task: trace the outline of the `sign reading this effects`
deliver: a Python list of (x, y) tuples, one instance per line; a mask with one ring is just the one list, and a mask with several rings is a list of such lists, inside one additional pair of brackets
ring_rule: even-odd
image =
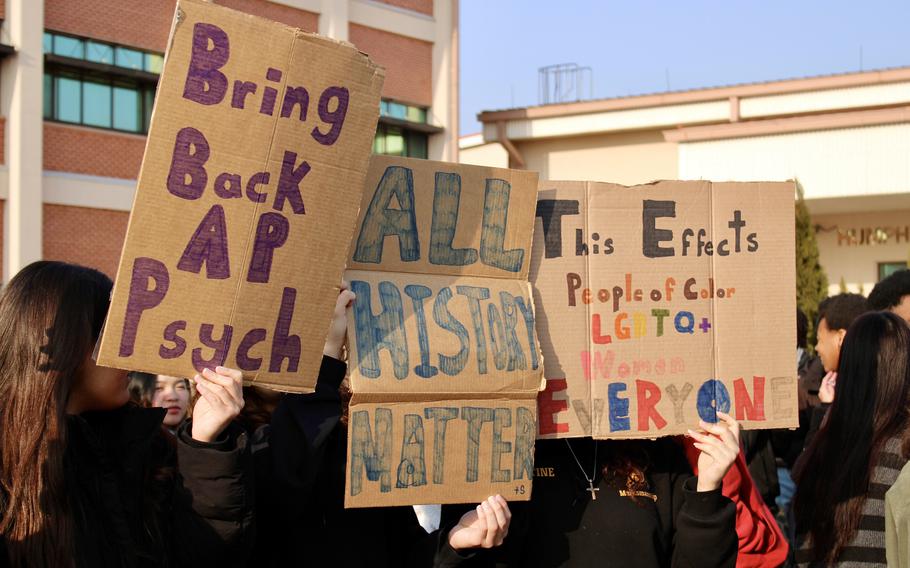
[(723, 183), (666, 181), (633, 187), (587, 182), (543, 182), (539, 194), (530, 281), (534, 285), (547, 388), (539, 397), (539, 437), (649, 438), (684, 433), (701, 419), (714, 423), (718, 410), (732, 414), (746, 428), (797, 427), (796, 366), (794, 185), (790, 183)]
[(181, 376), (219, 365), (242, 369), (247, 381), (285, 391), (311, 391), (315, 384), (323, 347), (356, 218), (378, 113), (383, 71), (352, 46), (198, 0), (182, 0), (178, 3), (108, 318), (98, 354), (99, 365)]
[(528, 276), (538, 174), (420, 160), (374, 156), (370, 165), (359, 224), (346, 277), (357, 297), (349, 313), (348, 339), (353, 397), (350, 408), (346, 507), (359, 507), (480, 501), (497, 492), (517, 501), (530, 498), (536, 430), (536, 395), (543, 376)]

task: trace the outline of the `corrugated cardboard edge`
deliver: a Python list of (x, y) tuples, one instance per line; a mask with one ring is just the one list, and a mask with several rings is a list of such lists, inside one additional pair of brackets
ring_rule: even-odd
[[(125, 260), (126, 244), (126, 239), (130, 232), (134, 219), (135, 205), (138, 194), (138, 185), (143, 176), (146, 165), (146, 156), (151, 138), (147, 135), (141, 163), (136, 182), (136, 189), (134, 193), (123, 244), (115, 275), (115, 279), (121, 274)], [(175, 7), (174, 14), (168, 36), (162, 69), (165, 69), (177, 29), (185, 17), (184, 13), (181, 8), (181, 3), (187, 0), (180, 0)], [(93, 355), (96, 361), (103, 341), (106, 337), (105, 330), (113, 312), (109, 309), (105, 318)], [(155, 103), (151, 112), (149, 122), (149, 132), (151, 132), (151, 126), (155, 121), (155, 115), (157, 111), (158, 89), (159, 91), (161, 83), (160, 79), (156, 85)], [(109, 296), (109, 303), (112, 303), (115, 287), (114, 285)], [(149, 372), (149, 369), (135, 369), (144, 372)]]
[[(451, 171), (453, 166), (485, 169), (491, 172), (501, 172), (505, 174), (496, 179), (507, 179), (510, 185), (514, 185), (514, 175), (524, 176), (537, 174), (539, 183), (539, 173), (535, 171), (521, 170), (491, 166), (480, 166), (476, 165), (415, 158), (399, 157), (407, 161), (415, 161), (437, 171)], [(530, 262), (525, 263), (524, 271), (513, 276), (504, 276), (493, 274), (476, 275), (472, 274), (424, 273), (395, 270), (379, 267), (363, 267), (350, 268), (350, 262), (345, 270), (354, 270), (364, 272), (371, 272), (401, 274), (407, 274), (461, 277), (487, 278), (496, 280), (529, 281)], [(531, 251), (533, 244), (533, 231), (536, 208), (532, 210), (531, 235), (523, 250)], [(347, 258), (349, 262), (354, 253), (357, 239), (355, 235), (349, 247)], [(372, 154), (370, 160), (376, 159), (393, 158), (392, 156)], [(359, 215), (363, 207), (359, 207), (357, 220), (361, 221)], [(372, 191), (376, 188), (365, 188), (366, 191)], [(536, 205), (536, 192), (534, 200)], [(372, 167), (368, 165), (368, 170)]]
[[(700, 179), (696, 180), (680, 180), (658, 179), (646, 183), (630, 185), (619, 184), (610, 182), (598, 182), (587, 180), (539, 180), (539, 189), (543, 188), (545, 183), (556, 184), (578, 184), (584, 187), (585, 198), (588, 202), (592, 184), (607, 185), (617, 189), (626, 190), (636, 190), (640, 188), (649, 188), (664, 183), (676, 183), (707, 184), (709, 190), (712, 221), (712, 236), (713, 234), (713, 198), (714, 186), (720, 184), (755, 185), (791, 185), (794, 198), (796, 194), (796, 181), (792, 179), (781, 181), (716, 181)], [(640, 439), (655, 440), (662, 437), (680, 435), (676, 434), (665, 434), (658, 436), (639, 436), (633, 435), (601, 437), (596, 439)], [(537, 439), (550, 439), (592, 437), (592, 432), (581, 432), (576, 435), (548, 435), (542, 436), (538, 435)], [(589, 407), (593, 408), (593, 393), (589, 384), (588, 392)], [(795, 248), (794, 255), (790, 264), (795, 285)], [(794, 420), (793, 424), (784, 428), (794, 429), (798, 427), (798, 416), (794, 414)], [(791, 237), (795, 238), (795, 226), (792, 222), (788, 231)], [(590, 281), (588, 272), (590, 257), (585, 260), (586, 279)], [(583, 220), (586, 233), (589, 213), (586, 206), (586, 212)], [(590, 321), (591, 313), (591, 307), (586, 307), (586, 317)], [(715, 258), (711, 258), (711, 275), (713, 276)], [(711, 300), (712, 318), (714, 311), (716, 299)], [(542, 391), (545, 387), (546, 378), (542, 377)], [(590, 343), (590, 327), (587, 331), (589, 338), (588, 343)], [(794, 370), (794, 380), (798, 376)], [(713, 364), (716, 364), (716, 358), (713, 358)], [(711, 349), (717, 349), (715, 344)], [(535, 323), (536, 321), (536, 307), (535, 309)], [(716, 337), (712, 342), (716, 344)], [(772, 428), (780, 428), (779, 425)], [(539, 331), (537, 337), (539, 342)], [(555, 187), (550, 189), (559, 189)]]
[[(351, 43), (330, 38), (252, 14), (240, 11), (205, 0), (177, 0), (167, 41), (162, 69), (167, 69), (167, 63), (177, 31), (186, 18), (186, 13), (183, 9), (184, 4), (208, 9), (212, 8), (229, 11), (237, 17), (262, 21), (275, 26), (281, 26), (294, 35), (294, 40), (314, 41), (343, 47), (354, 51), (362, 64), (372, 69), (371, 81), (374, 85), (377, 80), (382, 84), (386, 74), (384, 67), (376, 63), (364, 52), (358, 49)], [(314, 392), (316, 388), (296, 387), (257, 380), (258, 373), (251, 378), (243, 380), (245, 384), (255, 384), (281, 392), (306, 394)], [(126, 231), (126, 235), (130, 235), (130, 229), (134, 220), (135, 204), (138, 193), (138, 183), (143, 177), (148, 149), (151, 137), (147, 136), (142, 160), (137, 178), (137, 186), (132, 203)], [(105, 336), (103, 332), (111, 315), (110, 310), (107, 315), (93, 353), (95, 360)], [(157, 96), (161, 83), (160, 79), (156, 87), (155, 102), (150, 117), (149, 133), (151, 133), (158, 107)], [(116, 273), (119, 277), (126, 259), (124, 255), (126, 248), (124, 241)], [(359, 213), (360, 204), (356, 203), (358, 210), (352, 221), (352, 239)], [(328, 329), (331, 323), (331, 310), (324, 327)], [(138, 371), (153, 372), (147, 368), (137, 368)], [(233, 309), (229, 320), (233, 322)], [(113, 298), (113, 288), (109, 298)], [(347, 268), (345, 264), (342, 275)], [(237, 293), (232, 300), (236, 301)]]

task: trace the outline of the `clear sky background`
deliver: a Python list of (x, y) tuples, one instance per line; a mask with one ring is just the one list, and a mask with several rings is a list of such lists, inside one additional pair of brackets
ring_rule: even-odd
[(538, 105), (538, 67), (560, 63), (576, 63), (593, 69), (593, 99), (667, 91), (678, 90), (860, 71), (910, 65), (910, 0), (663, 0), (460, 0), (461, 60), (461, 135), (479, 132), (478, 111)]

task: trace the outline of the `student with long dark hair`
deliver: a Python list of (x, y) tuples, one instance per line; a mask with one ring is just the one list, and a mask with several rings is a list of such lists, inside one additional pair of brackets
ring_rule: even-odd
[(231, 565), (244, 556), (252, 517), (252, 496), (248, 490), (250, 460), (246, 435), (229, 424), (243, 406), (240, 372), (219, 368), (194, 377), (201, 396), (192, 422), (182, 426), (175, 438), (162, 431), (163, 409), (145, 409), (128, 404), (127, 372), (97, 366), (91, 356), (107, 313), (112, 282), (96, 270), (63, 263), (43, 261), (28, 265), (9, 282), (0, 296), (0, 563), (16, 566), (134, 567)]
[(796, 465), (794, 476), (798, 486), (794, 504), (798, 540), (801, 544), (796, 559), (802, 565), (827, 565), (856, 562), (871, 566), (885, 566), (885, 536), (884, 497), (907, 460), (901, 454), (901, 441), (908, 427), (908, 406), (910, 402), (910, 328), (894, 313), (875, 312), (861, 316), (851, 325), (842, 342), (837, 370), (837, 395), (819, 431)]

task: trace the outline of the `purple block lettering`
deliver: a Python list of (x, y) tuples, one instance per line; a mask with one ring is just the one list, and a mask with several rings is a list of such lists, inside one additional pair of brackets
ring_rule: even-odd
[(206, 347), (214, 349), (214, 353), (210, 359), (204, 359), (202, 356), (202, 348), (194, 348), (192, 354), (192, 363), (197, 372), (201, 372), (205, 368), (213, 369), (218, 366), (224, 366), (228, 352), (230, 347), (233, 329), (231, 325), (224, 325), (221, 338), (216, 340), (212, 336), (214, 325), (205, 323), (201, 325), (199, 338), (201, 343)]
[(309, 102), (309, 93), (304, 87), (286, 88), (282, 108), (281, 117), (286, 118), (291, 116), (294, 106), (299, 106), (299, 120), (302, 122), (307, 120), (307, 110)]
[(281, 305), (274, 332), (269, 367), (269, 372), (281, 372), (282, 362), (286, 357), (288, 361), (288, 372), (297, 372), (300, 355), (301, 345), (299, 336), (289, 334), (294, 308), (297, 290), (293, 288), (284, 287)]
[(185, 340), (177, 332), (186, 330), (187, 322), (184, 320), (179, 320), (170, 323), (165, 329), (163, 335), (163, 340), (173, 342), (174, 347), (167, 347), (162, 343), (159, 348), (159, 356), (163, 359), (172, 359), (180, 357), (185, 351), (187, 345)]
[(245, 106), (246, 97), (250, 94), (255, 94), (257, 87), (256, 83), (237, 80), (234, 83), (231, 104), (232, 108), (243, 109)]
[(270, 178), (270, 173), (266, 172), (259, 172), (252, 175), (247, 182), (246, 191), (247, 198), (251, 201), (257, 203), (261, 203), (265, 201), (267, 197), (267, 194), (256, 190), (256, 186), (269, 184)]
[[(168, 291), (169, 283), (169, 276), (166, 266), (160, 261), (146, 257), (137, 257), (134, 261), (130, 284), (130, 288), (125, 317), (121, 337), (119, 352), (119, 357), (128, 357), (133, 354), (136, 337), (141, 317), (144, 311), (158, 306), (163, 300)], [(149, 287), (150, 279), (154, 284), (154, 288)]]
[[(205, 105), (212, 105), (220, 103), (226, 94), (228, 81), (225, 75), (217, 70), (225, 65), (229, 58), (230, 49), (228, 36), (222, 29), (214, 25), (205, 23), (196, 23), (194, 27), (192, 51), (183, 94), (183, 98)], [(209, 41), (213, 46), (209, 50)]]
[(226, 172), (219, 175), (216, 179), (214, 189), (217, 196), (225, 199), (236, 198), (241, 198), (243, 195), (241, 187), (242, 183), (240, 175), (227, 173)]
[[(321, 94), (318, 106), (318, 113), (321, 120), (331, 126), (330, 130), (324, 134), (320, 131), (318, 126), (313, 128), (312, 133), (313, 138), (322, 145), (332, 145), (337, 141), (344, 123), (349, 102), (349, 90), (343, 87), (334, 86), (328, 88)], [(337, 100), (336, 108), (330, 112), (329, 108), (329, 103), (333, 98)]]
[(302, 161), (300, 165), (295, 169), (295, 165), (297, 158), (296, 152), (285, 151), (280, 177), (273, 207), (277, 211), (282, 211), (284, 206), (285, 198), (290, 202), (292, 209), (295, 214), (305, 214), (305, 209), (299, 186), (300, 183), (310, 170), (310, 166), (306, 161)]
[(267, 283), (269, 279), (274, 250), (280, 247), (286, 242), (289, 232), (289, 222), (282, 214), (271, 212), (267, 212), (261, 216), (258, 223), (252, 256), (248, 271), (247, 282)]
[(262, 328), (257, 328), (249, 331), (243, 338), (238, 347), (236, 359), (239, 369), (245, 371), (256, 371), (260, 369), (263, 361), (262, 357), (256, 358), (250, 357), (249, 352), (254, 346), (265, 340), (267, 331)]
[(269, 87), (264, 87), (263, 96), (261, 103), (259, 113), (270, 116), (273, 115), (278, 92), (275, 88)]
[(203, 134), (198, 129), (187, 127), (180, 130), (176, 137), (171, 165), (167, 180), (167, 187), (169, 192), (178, 197), (189, 200), (198, 199), (204, 191), (207, 180), (207, 173), (203, 166), (210, 156), (209, 144)]
[(199, 274), (204, 261), (206, 265), (206, 279), (226, 279), (230, 277), (230, 272), (226, 224), (223, 207), (216, 204), (211, 208), (197, 228), (186, 247), (178, 263), (177, 268), (183, 271)]

